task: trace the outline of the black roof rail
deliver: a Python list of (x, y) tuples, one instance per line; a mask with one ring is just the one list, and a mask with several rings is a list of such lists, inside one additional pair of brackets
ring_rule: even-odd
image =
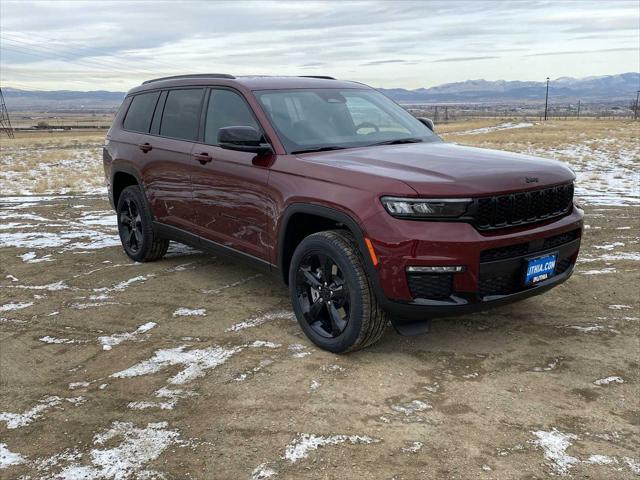
[(213, 73), (209, 74), (195, 74), (179, 75), (163, 77), (153, 79), (142, 82), (143, 85), (159, 81), (179, 79), (186, 79), (195, 78), (193, 79), (202, 78), (214, 78), (235, 79), (235, 76), (228, 74), (224, 74)]
[(319, 79), (336, 80), (334, 77), (322, 75), (301, 75), (298, 77), (307, 78), (315, 78)]

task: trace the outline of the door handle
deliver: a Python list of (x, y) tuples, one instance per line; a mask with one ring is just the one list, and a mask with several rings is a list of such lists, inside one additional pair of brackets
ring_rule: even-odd
[(138, 145), (139, 149), (146, 153), (152, 150), (152, 145), (147, 142), (148, 143), (140, 144)]
[(214, 159), (213, 158), (212, 156), (205, 152), (198, 154), (194, 154), (194, 158), (198, 161), (199, 161), (201, 165), (205, 165), (205, 164), (210, 162)]

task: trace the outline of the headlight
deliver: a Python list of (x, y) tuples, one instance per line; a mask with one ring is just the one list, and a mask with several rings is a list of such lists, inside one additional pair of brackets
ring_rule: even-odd
[(467, 210), (468, 205), (473, 201), (470, 199), (426, 199), (410, 198), (382, 197), (381, 200), (387, 211), (394, 217), (407, 218), (454, 218), (462, 216)]

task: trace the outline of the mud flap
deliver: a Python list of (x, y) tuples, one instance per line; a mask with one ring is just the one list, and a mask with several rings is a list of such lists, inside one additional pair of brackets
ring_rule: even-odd
[(400, 335), (407, 336), (414, 336), (430, 332), (431, 323), (431, 319), (425, 319), (415, 320), (396, 317), (392, 317), (391, 322), (394, 328)]

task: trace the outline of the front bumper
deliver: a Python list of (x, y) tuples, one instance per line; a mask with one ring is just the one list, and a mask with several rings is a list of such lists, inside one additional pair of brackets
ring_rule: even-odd
[[(379, 259), (374, 287), (382, 307), (392, 315), (395, 327), (402, 331), (422, 328), (418, 325), (428, 318), (462, 314), (516, 301), (542, 293), (567, 280), (572, 274), (580, 246), (583, 218), (583, 212), (575, 207), (568, 215), (539, 224), (508, 228), (495, 232), (480, 232), (469, 224), (458, 223), (406, 221), (378, 216), (366, 222), (374, 227), (369, 233)], [(533, 286), (524, 286), (521, 275), (527, 258), (558, 252), (558, 265), (554, 276)], [(438, 285), (418, 283), (406, 273), (407, 266), (432, 266), (436, 265), (465, 265), (466, 271), (447, 275), (450, 279)], [(430, 279), (445, 279), (437, 274), (430, 274)], [(383, 236), (372, 236), (375, 231), (383, 232)]]

